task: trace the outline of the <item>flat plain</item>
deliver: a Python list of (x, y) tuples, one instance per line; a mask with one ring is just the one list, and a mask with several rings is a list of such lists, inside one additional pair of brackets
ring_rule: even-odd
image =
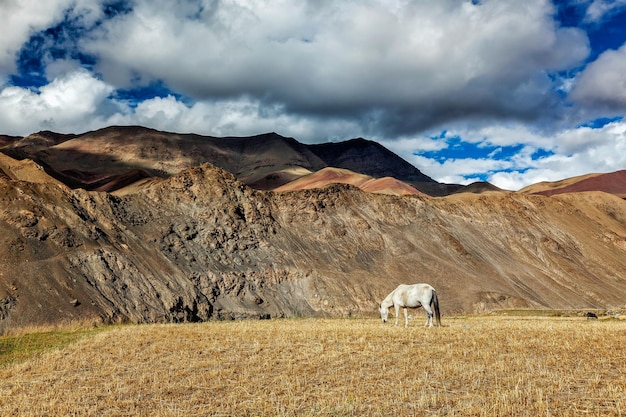
[[(609, 319), (587, 320), (583, 317), (489, 316), (443, 317), (444, 327), (425, 329), (420, 311), (407, 329), (372, 318), (352, 319), (297, 319), (119, 326), (83, 333), (74, 341), (0, 365), (0, 415), (27, 416), (344, 416), (426, 416), (430, 415), (479, 416), (626, 416), (626, 320)], [(0, 355), (3, 346), (16, 341), (15, 337), (0, 337)]]

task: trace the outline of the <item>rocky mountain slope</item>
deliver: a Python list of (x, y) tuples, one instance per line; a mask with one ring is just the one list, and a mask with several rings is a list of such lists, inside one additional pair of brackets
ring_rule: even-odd
[[(243, 184), (232, 174), (208, 164), (185, 168), (165, 178), (151, 178), (157, 170), (179, 170), (170, 161), (192, 164), (201, 159), (200, 144), (160, 163), (159, 157), (169, 136), (154, 142), (155, 155), (144, 150), (138, 162), (123, 159), (133, 154), (132, 141), (103, 140), (82, 148), (71, 136), (40, 137), (42, 153), (38, 161), (56, 163), (54, 171), (81, 181), (98, 181), (101, 164), (110, 164), (121, 173), (140, 165), (147, 175), (143, 184), (120, 194), (71, 188), (49, 175), (36, 163), (0, 155), (0, 331), (27, 325), (77, 320), (151, 322), (243, 318), (376, 315), (378, 302), (400, 282), (428, 282), (437, 287), (445, 321), (445, 314), (481, 312), (508, 307), (557, 308), (612, 308), (626, 305), (626, 201), (610, 194), (593, 192), (547, 196), (510, 193), (460, 194), (438, 199), (419, 195), (398, 196), (363, 192), (354, 186), (338, 184), (319, 189), (284, 192), (257, 191)], [(245, 168), (245, 155), (236, 158), (226, 152), (225, 163)], [(73, 165), (71, 155), (79, 155), (80, 166)], [(303, 152), (285, 153), (301, 159)]]

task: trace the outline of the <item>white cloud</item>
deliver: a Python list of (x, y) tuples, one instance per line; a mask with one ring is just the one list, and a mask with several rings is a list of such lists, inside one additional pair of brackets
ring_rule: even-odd
[(369, 124), (370, 134), (409, 134), (448, 120), (469, 117), (487, 116), (528, 118), (551, 110), (553, 97), (549, 94), (552, 82), (545, 72), (569, 68), (581, 62), (590, 51), (585, 33), (577, 29), (558, 27), (553, 20), (553, 5), (545, 0), (517, 1), (513, 0), (483, 1), (480, 5), (452, 0), (409, 2), (383, 0), (328, 2), (237, 0), (199, 4), (183, 2), (138, 0), (132, 13), (108, 21), (81, 43), (82, 49), (99, 57), (98, 70), (111, 85), (124, 86), (159, 79), (175, 90), (198, 100), (235, 99), (245, 95), (272, 105), (279, 105), (291, 113), (321, 115), (334, 114), (362, 122), (375, 114), (378, 118)]
[(359, 135), (360, 127), (356, 124), (340, 119), (326, 118), (322, 120), (309, 117), (288, 114), (279, 106), (268, 106), (256, 100), (243, 98), (237, 100), (203, 101), (188, 105), (171, 96), (163, 98), (156, 98), (144, 101), (134, 109), (128, 108), (123, 112), (119, 112), (107, 118), (107, 124), (137, 124), (165, 131), (188, 132), (213, 136), (249, 136), (274, 131), (282, 135), (293, 137), (305, 142), (317, 142), (321, 139), (344, 139)]
[[(486, 0), (477, 4), (447, 0), (408, 2), (397, 0), (351, 0), (332, 2), (250, 0), (206, 1), (135, 0), (132, 8), (94, 24), (104, 16), (102, 0), (55, 0), (36, 10), (35, 2), (22, 1), (16, 9), (15, 38), (4, 39), (5, 62), (12, 63), (17, 50), (30, 34), (62, 20), (71, 22), (78, 38), (71, 46), (75, 51), (93, 56), (98, 77), (114, 88), (129, 88), (159, 81), (176, 93), (185, 95), (193, 114), (202, 112), (206, 103), (218, 103), (235, 112), (230, 123), (220, 122), (240, 132), (248, 128), (233, 124), (254, 120), (266, 126), (265, 121), (276, 119), (273, 131), (296, 119), (301, 126), (325, 126), (316, 122), (329, 117), (331, 128), (306, 137), (333, 138), (348, 126), (361, 127), (347, 137), (410, 137), (430, 127), (462, 119), (469, 120), (485, 118), (530, 120), (557, 112), (556, 96), (551, 92), (554, 82), (546, 73), (577, 66), (590, 52), (585, 33), (577, 29), (559, 27), (554, 21), (554, 6), (548, 0)], [(72, 59), (56, 60), (44, 57), (47, 78), (53, 79), (76, 70)], [(270, 110), (271, 117), (250, 118), (249, 102)], [(176, 113), (161, 113), (175, 126), (182, 118)], [(163, 119), (152, 118), (154, 123), (167, 124)]]
[(16, 87), (6, 87), (0, 90), (0, 124), (3, 128), (4, 133), (17, 135), (31, 132), (41, 129), (55, 130), (59, 132), (70, 132), (75, 131), (82, 132), (102, 123), (103, 108), (106, 104), (107, 96), (113, 91), (112, 87), (97, 79), (85, 71), (81, 70), (59, 77), (37, 91)]
[[(476, 181), (479, 174), (487, 174), (487, 180), (500, 188), (511, 190), (517, 190), (536, 182), (545, 181), (555, 181), (565, 178), (596, 172), (611, 172), (624, 169), (626, 165), (626, 119), (597, 128), (583, 126), (569, 129), (565, 129), (549, 134), (537, 131), (533, 132), (523, 125), (518, 124), (486, 126), (472, 129), (450, 129), (444, 137), (433, 139), (427, 135), (420, 139), (406, 140), (402, 142), (389, 141), (383, 143), (406, 160), (412, 163), (427, 175), (440, 182), (466, 184)], [(460, 158), (448, 159), (443, 162), (419, 154), (433, 149), (440, 150), (447, 148), (446, 140), (451, 137), (459, 137), (465, 142), (493, 146), (510, 146), (523, 145), (522, 149), (508, 158), (498, 160), (488, 157)], [(537, 150), (543, 151), (542, 156), (538, 157)]]
[(593, 0), (587, 9), (585, 19), (590, 22), (598, 23), (603, 20), (607, 16), (626, 7), (626, 0)]
[(509, 161), (497, 160), (485, 158), (473, 159), (469, 158), (461, 159), (450, 159), (441, 163), (431, 160), (430, 164), (422, 157), (414, 157), (416, 163), (421, 162), (424, 169), (420, 168), (423, 172), (442, 183), (467, 184), (477, 181), (476, 174), (486, 172), (512, 169), (513, 164)]
[(45, 1), (31, 0), (10, 0), (0, 2), (0, 27), (2, 27), (2, 36), (0, 36), (0, 74), (8, 74), (14, 72), (16, 68), (15, 63), (16, 55), (23, 45), (33, 33), (39, 30), (45, 29), (62, 18), (64, 10), (72, 4), (74, 0), (49, 0)]
[(617, 50), (609, 50), (600, 55), (596, 60), (588, 65), (585, 69), (577, 78), (573, 89), (569, 95), (572, 99), (588, 106), (594, 106), (622, 113), (626, 111), (626, 44)]
[(529, 170), (520, 174), (516, 173), (498, 173), (491, 176), (489, 180), (501, 188), (516, 189), (541, 181), (555, 181), (565, 178), (591, 173), (605, 173), (624, 169), (626, 165), (626, 121), (621, 121), (608, 124), (600, 128), (583, 127), (563, 130), (554, 136), (554, 155), (528, 162), (527, 166)]

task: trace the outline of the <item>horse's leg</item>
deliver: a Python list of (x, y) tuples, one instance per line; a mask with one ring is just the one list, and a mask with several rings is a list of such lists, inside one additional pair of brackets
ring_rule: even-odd
[(405, 328), (408, 328), (408, 308), (405, 307), (404, 310), (405, 324)]
[(398, 305), (394, 305), (395, 313), (395, 326), (399, 325), (398, 324), (398, 319), (400, 306)]
[(430, 306), (426, 304), (423, 304), (423, 306), (425, 310), (427, 313), (427, 317), (425, 325), (425, 327), (433, 327), (433, 312)]

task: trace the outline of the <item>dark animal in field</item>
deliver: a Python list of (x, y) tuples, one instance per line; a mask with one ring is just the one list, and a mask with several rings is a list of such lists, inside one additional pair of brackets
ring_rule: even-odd
[(586, 316), (588, 320), (591, 319), (598, 319), (598, 317), (595, 313), (591, 312), (587, 312), (586, 315)]

